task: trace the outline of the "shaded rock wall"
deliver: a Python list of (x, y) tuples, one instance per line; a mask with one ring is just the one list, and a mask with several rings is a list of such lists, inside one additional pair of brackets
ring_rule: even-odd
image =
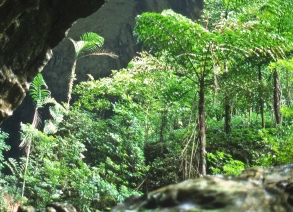
[(57, 45), (65, 36), (65, 32), (70, 28), (71, 24), (79, 18), (88, 16), (100, 8), (104, 4), (105, 0), (61, 0), (49, 0), (45, 1), (37, 0), (0, 0), (0, 123), (16, 109), (21, 103), (29, 87), (29, 84), (34, 78), (43, 68), (47, 61), (51, 58), (52, 54), (51, 49)]
[[(194, 20), (198, 18), (203, 5), (203, 0), (114, 0), (110, 0), (105, 6), (92, 15), (84, 19), (80, 19), (69, 31), (68, 36), (77, 41), (84, 32), (95, 32), (105, 38), (105, 43), (103, 47), (106, 50), (117, 54), (119, 58), (115, 59), (104, 56), (99, 56), (85, 57), (78, 61), (76, 72), (78, 81), (88, 80), (87, 74), (90, 74), (96, 78), (108, 76), (112, 70), (116, 70), (125, 67), (131, 59), (135, 56), (136, 52), (141, 50), (141, 46), (136, 44), (136, 40), (133, 36), (133, 30), (135, 23), (135, 17), (143, 12), (149, 11), (156, 12), (160, 12), (165, 9), (171, 9), (188, 17)], [(66, 101), (68, 88), (69, 77), (74, 58), (74, 49), (72, 44), (68, 39), (64, 39), (53, 51), (53, 56), (44, 69), (43, 74), (48, 86), (51, 91), (54, 98), (58, 101)]]

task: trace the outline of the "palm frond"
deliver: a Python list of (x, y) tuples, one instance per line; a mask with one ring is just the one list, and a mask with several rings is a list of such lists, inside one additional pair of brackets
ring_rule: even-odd
[(32, 125), (34, 128), (38, 128), (38, 130), (41, 126), (42, 120), (42, 118), (39, 112), (37, 111), (39, 110), (35, 110), (35, 113), (33, 118)]
[[(20, 148), (23, 148), (29, 145), (30, 145), (31, 141), (31, 137), (32, 138), (36, 136), (36, 131), (35, 127), (37, 126), (32, 125), (35, 123), (29, 124), (25, 124), (21, 123), (20, 126), (21, 124), (21, 132), (22, 130), (21, 137), (22, 141), (21, 142), (19, 145)], [(39, 115), (34, 115), (37, 116)]]
[(52, 120), (46, 120), (45, 122), (45, 126), (43, 130), (45, 132), (43, 133), (50, 134), (54, 134), (58, 131), (57, 126)]
[(57, 132), (59, 127), (59, 124), (63, 121), (64, 115), (68, 113), (68, 109), (64, 107), (55, 101), (54, 106), (51, 106), (49, 109), (50, 114), (52, 117), (52, 119), (48, 120), (45, 121), (45, 125), (43, 131), (48, 134), (53, 134)]
[(118, 57), (119, 56), (111, 52), (93, 52), (95, 53), (91, 53), (80, 57), (78, 58), (81, 58), (89, 56), (108, 56), (112, 58), (117, 59)]
[(34, 102), (36, 110), (37, 109), (43, 107), (43, 106), (48, 100), (48, 98), (50, 98), (51, 93), (47, 88), (47, 86), (43, 78), (42, 74), (38, 74), (35, 78), (31, 84), (29, 91), (29, 94), (32, 98)]
[(86, 42), (93, 43), (99, 47), (103, 47), (102, 46), (104, 43), (104, 38), (95, 33), (91, 32), (86, 32), (88, 33), (84, 33), (81, 37), (81, 40)]
[(82, 35), (79, 41), (76, 41), (70, 38), (69, 38), (72, 43), (73, 43), (75, 50), (76, 54), (76, 58), (77, 58), (82, 54), (87, 54), (95, 52), (99, 50), (102, 46), (104, 42), (104, 38), (95, 33), (91, 32), (87, 32)]

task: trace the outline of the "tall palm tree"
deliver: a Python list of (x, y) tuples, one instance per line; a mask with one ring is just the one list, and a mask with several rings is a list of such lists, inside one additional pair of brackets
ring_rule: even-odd
[(67, 104), (68, 108), (69, 108), (71, 97), (72, 90), (74, 81), (76, 80), (76, 75), (75, 73), (77, 60), (84, 57), (96, 55), (96, 56), (103, 55), (109, 56), (115, 58), (118, 56), (112, 53), (102, 51), (101, 48), (104, 42), (104, 38), (93, 32), (87, 32), (82, 35), (79, 41), (76, 41), (70, 38), (69, 38), (72, 43), (73, 43), (75, 50), (75, 60), (73, 64), (70, 78), (69, 83), (68, 95)]
[[(51, 92), (49, 91), (47, 86), (43, 78), (42, 74), (39, 73), (35, 78), (31, 84), (29, 91), (29, 95), (32, 97), (35, 107), (35, 109), (32, 124), (31, 123), (32, 128), (36, 128), (39, 126), (40, 122), (40, 118), (38, 113), (38, 109), (42, 108), (44, 105), (54, 100), (51, 97)], [(24, 174), (25, 177), (28, 166), (29, 158), (31, 150), (32, 135), (28, 130), (26, 133), (25, 131), (25, 136), (19, 146), (22, 147), (26, 146), (26, 160)], [(24, 177), (22, 192), (22, 198), (24, 194), (25, 184), (25, 179)]]

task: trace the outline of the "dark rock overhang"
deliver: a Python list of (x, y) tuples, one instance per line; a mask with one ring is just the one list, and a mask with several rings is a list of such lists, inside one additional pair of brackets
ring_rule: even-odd
[(43, 68), (52, 55), (51, 51), (65, 36), (66, 32), (77, 19), (85, 17), (95, 12), (104, 4), (106, 0), (49, 0), (45, 1), (39, 0), (0, 0), (0, 123), (7, 117), (11, 115), (16, 108), (20, 105), (29, 87), (29, 84), (34, 78)]

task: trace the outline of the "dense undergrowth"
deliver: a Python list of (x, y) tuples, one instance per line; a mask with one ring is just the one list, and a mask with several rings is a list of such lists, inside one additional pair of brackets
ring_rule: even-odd
[[(229, 4), (225, 1), (208, 1), (201, 20), (194, 22), (168, 9), (161, 14), (148, 13), (138, 16), (135, 33), (139, 41), (144, 41), (146, 51), (141, 53), (130, 62), (127, 68), (113, 72), (111, 76), (96, 80), (90, 75), (88, 81), (81, 82), (73, 88), (77, 60), (82, 57), (98, 55), (104, 39), (94, 33), (87, 33), (81, 37), (81, 41), (72, 41), (75, 47), (76, 56), (69, 84), (67, 103), (57, 103), (51, 96), (42, 75), (38, 75), (32, 84), (29, 93), (35, 104), (35, 115), (31, 124), (21, 124), (22, 138), (20, 145), (23, 151), (23, 157), (5, 160), (2, 153), (10, 148), (4, 141), (9, 135), (1, 131), (0, 136), (0, 171), (5, 165), (12, 173), (4, 175), (1, 171), (0, 190), (2, 196), (0, 200), (2, 211), (9, 196), (17, 204), (30, 204), (38, 208), (44, 207), (46, 203), (54, 201), (63, 201), (72, 203), (80, 211), (88, 211), (107, 210), (130, 195), (141, 194), (172, 183), (177, 183), (186, 179), (199, 177), (205, 174), (219, 174), (238, 175), (245, 167), (258, 166), (274, 166), (292, 162), (293, 140), (293, 112), (291, 96), (292, 88), (292, 34), (290, 26), (292, 19), (287, 2), (280, 1), (276, 10), (271, 10), (277, 5), (272, 1), (245, 1), (240, 2), (231, 0)], [(45, 104), (50, 104), (51, 119), (40, 124), (37, 113)], [(72, 91), (78, 99), (70, 105)]]
[[(185, 166), (186, 161), (182, 153), (184, 146), (180, 136), (173, 140), (153, 141), (141, 145), (143, 138), (130, 138), (140, 130), (128, 125), (128, 129), (120, 129), (121, 123), (115, 117), (99, 120), (96, 114), (86, 111), (82, 112), (73, 108), (60, 126), (60, 130), (55, 136), (47, 135), (36, 129), (30, 129), (34, 136), (33, 148), (27, 173), (24, 175), (24, 166), (25, 158), (18, 161), (11, 159), (6, 164), (13, 170), (13, 175), (1, 176), (1, 193), (12, 196), (11, 200), (17, 203), (22, 202), (41, 208), (47, 203), (53, 201), (69, 201), (81, 211), (100, 209), (107, 209), (131, 195), (150, 191), (169, 184), (178, 182), (190, 178), (192, 174)], [(208, 130), (207, 134), (208, 146), (207, 144), (208, 174), (219, 174), (238, 175), (245, 167), (256, 166), (268, 166), (285, 164), (292, 161), (292, 144), (293, 130), (290, 135), (287, 128), (283, 127), (286, 132), (286, 137), (279, 137), (276, 128), (247, 128), (244, 121), (242, 127), (228, 134), (221, 130), (223, 121), (213, 121), (215, 127)], [(25, 195), (21, 198), (22, 179), (26, 179)], [(123, 122), (129, 120), (127, 115)], [(2, 138), (1, 143), (5, 144)], [(111, 124), (116, 123), (116, 127)]]

